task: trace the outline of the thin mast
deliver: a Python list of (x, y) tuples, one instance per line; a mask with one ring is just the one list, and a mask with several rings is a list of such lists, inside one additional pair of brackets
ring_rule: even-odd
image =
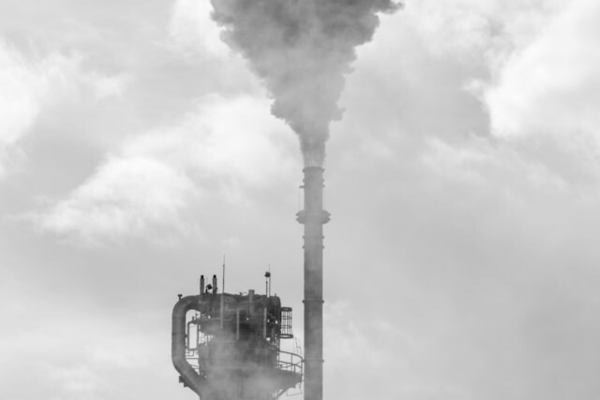
[(223, 328), (224, 310), (224, 304), (225, 284), (225, 254), (223, 255), (222, 276), (222, 288), (220, 302), (220, 325), (221, 329)]

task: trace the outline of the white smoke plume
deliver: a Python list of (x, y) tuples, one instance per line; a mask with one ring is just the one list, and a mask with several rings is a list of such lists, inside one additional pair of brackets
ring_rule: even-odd
[(356, 57), (355, 47), (370, 41), (379, 23), (378, 13), (392, 13), (400, 7), (400, 3), (393, 0), (210, 0), (214, 9), (212, 18), (224, 28), (222, 38), (229, 46), (238, 51), (248, 60), (251, 68), (263, 81), (274, 100), (272, 107), (272, 114), (286, 121), (299, 136), (305, 165), (323, 165), (330, 121), (341, 118), (342, 112), (337, 103), (344, 85), (344, 74), (350, 73), (350, 66)]

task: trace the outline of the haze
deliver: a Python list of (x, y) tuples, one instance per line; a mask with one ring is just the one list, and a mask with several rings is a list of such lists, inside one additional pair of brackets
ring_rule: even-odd
[[(333, 219), (325, 228), (325, 398), (332, 400), (387, 399), (428, 400), (595, 400), (600, 398), (600, 292), (600, 199), (599, 118), (600, 90), (600, 3), (594, 0), (509, 2), (497, 0), (411, 1), (393, 15), (384, 15), (372, 41), (360, 46), (337, 105), (345, 110), (342, 119), (331, 124), (325, 165), (326, 207)], [(302, 226), (296, 222), (303, 163), (297, 137), (284, 122), (271, 115), (272, 98), (243, 58), (222, 43), (208, 1), (3, 0), (0, 5), (0, 298), (0, 398), (11, 400), (55, 400), (194, 399), (194, 394), (180, 385), (170, 359), (170, 317), (178, 294), (196, 294), (198, 275), (220, 273), (223, 254), (227, 254), (227, 291), (265, 290), (263, 274), (270, 264), (274, 290), (294, 311), (295, 335), (302, 334)]]

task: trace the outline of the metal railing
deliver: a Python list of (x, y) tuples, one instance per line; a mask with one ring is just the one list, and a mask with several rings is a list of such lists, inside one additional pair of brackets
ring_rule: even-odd
[(303, 365), (304, 361), (302, 357), (298, 354), (290, 352), (279, 350), (278, 355), (277, 364), (279, 369), (296, 373), (302, 375), (303, 373)]

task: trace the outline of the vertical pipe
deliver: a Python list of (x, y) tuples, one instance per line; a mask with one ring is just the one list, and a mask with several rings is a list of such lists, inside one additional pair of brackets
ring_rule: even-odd
[(224, 304), (225, 284), (225, 254), (223, 257), (222, 279), (222, 286), (220, 302), (220, 328), (223, 329), (224, 319)]
[(236, 311), (236, 340), (239, 340), (240, 334), (240, 311), (239, 307)]
[(267, 308), (265, 305), (265, 308), (263, 310), (263, 338), (266, 338), (267, 336)]
[(267, 297), (270, 297), (270, 293), (272, 285), (271, 282), (270, 264), (269, 263), (269, 268), (267, 272), (265, 273), (266, 281)]
[(225, 255), (223, 255), (223, 259), (222, 274), (222, 292), (225, 293)]
[(304, 323), (305, 353), (305, 400), (322, 400), (323, 396), (323, 250), (323, 225), (329, 221), (329, 213), (323, 209), (323, 167), (305, 167), (304, 171), (304, 210), (298, 213), (297, 220), (304, 225)]

